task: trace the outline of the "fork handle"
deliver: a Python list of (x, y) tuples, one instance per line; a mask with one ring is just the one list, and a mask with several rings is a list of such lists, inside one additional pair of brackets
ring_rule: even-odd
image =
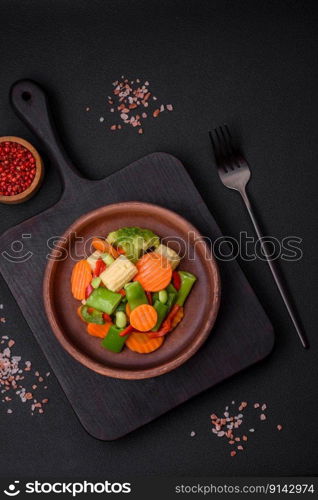
[(278, 289), (287, 309), (290, 317), (296, 330), (303, 347), (308, 349), (309, 344), (307, 339), (303, 332), (294, 312), (291, 304), (278, 272), (274, 263), (271, 259), (268, 253), (266, 245), (262, 239), (262, 234), (260, 228), (256, 219), (250, 202), (245, 190), (239, 192), (240, 193), (246, 206), (247, 210), (249, 214), (258, 238), (260, 242), (262, 250), (270, 269)]

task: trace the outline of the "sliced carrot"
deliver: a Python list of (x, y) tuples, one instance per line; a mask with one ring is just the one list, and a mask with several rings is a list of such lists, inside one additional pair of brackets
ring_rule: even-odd
[(92, 274), (90, 266), (86, 260), (82, 260), (77, 262), (74, 267), (72, 272), (71, 279), (71, 287), (74, 298), (81, 300), (85, 299), (85, 292), (87, 287), (90, 283), (92, 278)]
[(144, 354), (152, 352), (159, 348), (162, 345), (164, 337), (150, 338), (146, 333), (133, 332), (126, 341), (126, 346), (132, 351), (139, 353), (144, 353)]
[(131, 309), (129, 303), (127, 302), (125, 309), (126, 314), (129, 319), (131, 313)]
[(131, 311), (130, 316), (130, 323), (134, 329), (144, 332), (150, 331), (155, 325), (157, 321), (157, 313), (154, 307), (148, 304), (142, 304)]
[(118, 258), (119, 254), (116, 249), (105, 240), (103, 240), (99, 238), (93, 238), (92, 242), (92, 246), (97, 250), (98, 250), (104, 253), (109, 253), (114, 259)]
[(88, 323), (87, 328), (87, 333), (91, 335), (91, 336), (95, 336), (100, 338), (104, 338), (107, 334), (112, 323), (108, 322), (102, 325), (94, 323)]
[(180, 323), (184, 316), (184, 311), (183, 307), (180, 307), (176, 313), (173, 317), (171, 323), (171, 329), (173, 329)]
[(146, 292), (156, 292), (165, 289), (170, 283), (172, 276), (172, 270), (168, 260), (158, 253), (152, 252), (144, 255), (136, 264), (138, 272), (134, 279), (135, 281), (139, 281)]

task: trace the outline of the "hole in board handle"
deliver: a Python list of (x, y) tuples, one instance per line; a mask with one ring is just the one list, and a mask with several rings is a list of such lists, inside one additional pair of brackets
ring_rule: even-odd
[(26, 91), (23, 91), (21, 95), (22, 99), (27, 102), (30, 101), (32, 96), (30, 92)]

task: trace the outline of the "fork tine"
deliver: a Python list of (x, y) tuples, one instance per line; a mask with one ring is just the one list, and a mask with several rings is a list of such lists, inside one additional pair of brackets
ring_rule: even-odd
[(222, 135), (226, 151), (227, 151), (227, 154), (231, 157), (233, 157), (234, 153), (234, 149), (232, 144), (232, 140), (230, 132), (228, 126), (225, 124), (222, 128), (222, 126), (219, 127)]
[(220, 151), (218, 137), (215, 138), (213, 132), (214, 131), (209, 131), (209, 135), (212, 145), (215, 158), (217, 165), (217, 166), (221, 166), (221, 153)]

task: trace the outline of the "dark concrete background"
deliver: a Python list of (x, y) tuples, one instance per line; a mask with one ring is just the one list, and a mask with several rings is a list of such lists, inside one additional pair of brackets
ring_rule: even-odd
[[(301, 475), (317, 473), (317, 374), (317, 328), (316, 285), (318, 281), (317, 256), (317, 164), (318, 149), (316, 115), (318, 100), (317, 83), (318, 9), (315, 1), (155, 0), (73, 0), (0, 0), (1, 24), (0, 135), (19, 135), (39, 145), (9, 107), (8, 94), (12, 82), (22, 78), (31, 78), (42, 84), (50, 94), (57, 124), (71, 157), (82, 173), (91, 178), (104, 177), (147, 153), (160, 150), (174, 154), (182, 160), (224, 233), (237, 237), (240, 231), (254, 232), (238, 195), (222, 187), (217, 177), (207, 133), (211, 127), (227, 121), (240, 141), (254, 173), (249, 190), (266, 233), (282, 238), (293, 234), (302, 238), (303, 258), (297, 262), (279, 262), (311, 342), (311, 349), (306, 352), (301, 347), (267, 268), (262, 261), (240, 262), (275, 327), (277, 340), (274, 352), (267, 360), (191, 401), (141, 429), (115, 442), (98, 442), (83, 431), (53, 374), (48, 389), (49, 404), (45, 415), (31, 417), (20, 403), (8, 416), (0, 405), (1, 476), (73, 477), (155, 475), (201, 476), (216, 475)], [(110, 117), (101, 125), (98, 117), (107, 116), (105, 102), (113, 81), (122, 75), (147, 79), (160, 100), (174, 105), (175, 111), (145, 123), (145, 134), (140, 136), (131, 128), (117, 134), (109, 131)], [(232, 459), (224, 442), (211, 434), (209, 415), (222, 410), (232, 399), (268, 402), (268, 420), (250, 440), (247, 451)], [(5, 284), (1, 279), (0, 302), (4, 304), (7, 323), (0, 326), (0, 335), (12, 335), (17, 343), (16, 350), (44, 373), (50, 369)], [(62, 192), (58, 175), (46, 162), (46, 177), (42, 188), (35, 198), (23, 205), (0, 208), (0, 229), (5, 229), (53, 204)], [(274, 430), (277, 422), (285, 426), (281, 434)], [(196, 432), (195, 438), (189, 438), (192, 430)]]

